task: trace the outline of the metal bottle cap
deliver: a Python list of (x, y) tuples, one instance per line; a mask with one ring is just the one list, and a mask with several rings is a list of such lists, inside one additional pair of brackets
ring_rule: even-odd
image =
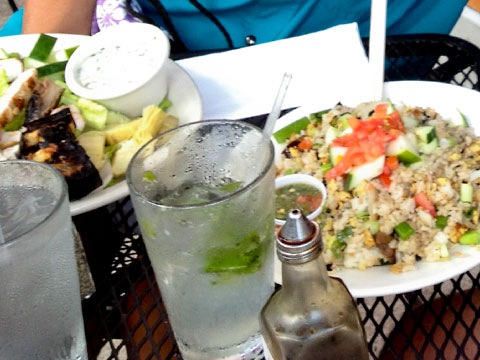
[(307, 262), (318, 256), (322, 248), (322, 239), (320, 230), (318, 224), (308, 219), (300, 209), (293, 209), (288, 214), (285, 224), (280, 230), (277, 235), (277, 255), (282, 262), (298, 264)]

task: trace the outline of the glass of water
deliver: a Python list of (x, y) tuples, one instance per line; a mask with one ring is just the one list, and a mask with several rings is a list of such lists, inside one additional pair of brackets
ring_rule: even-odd
[(145, 145), (133, 158), (127, 172), (127, 179), (133, 204), (143, 237), (182, 356), (186, 359), (209, 359), (229, 357), (254, 360), (262, 350), (258, 319), (262, 307), (273, 291), (274, 188), (273, 145), (258, 128), (243, 122), (222, 120), (218, 121), (205, 121), (184, 125), (160, 135)]
[(0, 162), (0, 353), (0, 359), (45, 359), (86, 360), (87, 356), (76, 261), (75, 257), (72, 228), (66, 184), (63, 177), (58, 171), (47, 165), (30, 161), (19, 160)]

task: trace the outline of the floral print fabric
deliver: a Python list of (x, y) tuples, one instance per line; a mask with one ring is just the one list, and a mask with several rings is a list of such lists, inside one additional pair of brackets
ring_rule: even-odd
[[(126, 7), (125, 0), (97, 0), (96, 7), (94, 13), (91, 29), (91, 33), (92, 35), (111, 26), (114, 26), (126, 22), (141, 22), (127, 12)], [(136, 12), (141, 13), (141, 6), (134, 0), (131, 3), (132, 9)]]

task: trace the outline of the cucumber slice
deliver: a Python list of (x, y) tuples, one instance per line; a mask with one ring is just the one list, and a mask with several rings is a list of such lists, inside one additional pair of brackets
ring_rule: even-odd
[(30, 58), (41, 61), (46, 61), (48, 58), (57, 40), (57, 38), (44, 34), (40, 34), (38, 39), (29, 55)]
[(337, 146), (334, 146), (330, 147), (330, 158), (333, 165), (334, 166), (338, 164), (338, 163), (345, 154), (347, 152), (348, 148), (346, 147)]
[(347, 128), (340, 133), (339, 137), (347, 135), (353, 133), (353, 129), (350, 127)]
[(337, 138), (339, 134), (338, 133), (337, 129), (331, 126), (330, 125), (326, 132), (325, 137), (325, 142), (328, 146), (329, 145), (333, 142), (333, 140)]
[(415, 119), (411, 117), (407, 116), (403, 116), (402, 119), (402, 120), (404, 124), (405, 128), (415, 128), (418, 126), (419, 122)]
[(462, 183), (461, 185), (460, 192), (460, 198), (462, 202), (472, 202), (473, 198), (473, 186), (470, 184), (466, 183)]
[(78, 47), (79, 46), (75, 46), (73, 47), (56, 51), (51, 53), (47, 60), (48, 63), (58, 62), (61, 61), (65, 61), (69, 59), (73, 53)]
[(338, 119), (340, 124), (342, 125), (342, 130), (344, 130), (350, 128), (350, 125), (348, 124), (348, 120), (352, 115), (349, 113), (345, 113)]
[(436, 138), (434, 138), (431, 142), (427, 143), (420, 143), (419, 146), (419, 152), (425, 154), (429, 154), (433, 152), (439, 145), (438, 139)]
[(373, 161), (356, 167), (351, 170), (347, 177), (345, 185), (345, 189), (348, 191), (354, 188), (359, 185), (363, 181), (372, 179), (382, 174), (385, 161), (385, 154)]
[(23, 60), (24, 68), (27, 69), (34, 68), (38, 68), (47, 65), (47, 62), (40, 61), (32, 58), (30, 57), (25, 57)]
[(293, 133), (298, 134), (302, 131), (306, 129), (310, 122), (310, 121), (307, 116), (302, 118), (294, 122), (279, 130), (273, 134), (274, 139), (280, 144), (285, 142)]
[(62, 62), (58, 62), (49, 64), (42, 66), (37, 69), (38, 73), (38, 77), (41, 77), (60, 72), (64, 71), (67, 63), (67, 61), (60, 61)]
[(386, 151), (387, 156), (397, 156), (398, 160), (406, 165), (409, 165), (421, 161), (421, 159), (418, 154), (416, 146), (412, 142), (406, 135), (400, 135), (398, 138), (390, 143), (387, 148)]
[(450, 122), (453, 126), (457, 126), (468, 127), (469, 125), (467, 120), (463, 113), (457, 108), (454, 114), (454, 115), (450, 121)]
[(436, 139), (436, 135), (435, 128), (434, 126), (423, 126), (415, 129), (415, 133), (418, 137), (423, 143), (429, 143), (434, 139)]

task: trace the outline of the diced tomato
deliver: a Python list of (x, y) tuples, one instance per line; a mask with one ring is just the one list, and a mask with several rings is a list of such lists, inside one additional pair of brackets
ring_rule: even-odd
[(414, 197), (414, 198), (416, 205), (421, 207), (427, 211), (434, 217), (437, 217), (436, 212), (434, 206), (423, 192), (418, 192)]
[(384, 103), (382, 103), (377, 105), (376, 104), (374, 111), (374, 115), (379, 117), (383, 117), (387, 114), (388, 104)]
[(379, 178), (380, 181), (384, 187), (389, 188), (390, 185), (392, 181), (389, 174), (386, 174), (384, 173), (380, 175)]
[[(339, 146), (346, 147), (347, 151), (335, 167), (329, 170), (326, 175), (326, 179), (332, 179), (344, 174), (353, 166), (358, 166), (372, 161), (385, 154), (385, 150), (388, 143), (397, 138), (403, 130), (403, 123), (397, 110), (390, 114), (386, 115), (388, 104), (379, 104), (376, 107), (373, 115), (366, 120), (361, 120), (352, 116), (347, 120), (354, 132), (335, 139), (330, 146)], [(398, 158), (390, 160), (390, 166), (385, 174), (389, 175), (391, 170), (398, 167)], [(395, 160), (397, 161), (395, 168)]]
[(360, 126), (360, 120), (353, 116), (351, 116), (351, 117), (347, 119), (347, 121), (350, 127), (355, 130), (356, 129)]
[(395, 156), (390, 156), (388, 157), (387, 157), (385, 162), (388, 169), (392, 171), (398, 168), (399, 164), (398, 158)]
[(298, 204), (310, 203), (309, 209), (310, 211), (314, 211), (316, 209), (321, 205), (322, 201), (322, 194), (318, 194), (316, 195), (303, 195), (298, 197), (297, 200)]
[(313, 144), (311, 140), (309, 139), (304, 139), (298, 144), (298, 148), (302, 150), (307, 150), (312, 148)]
[(400, 132), (405, 132), (405, 130), (403, 122), (397, 109), (395, 111), (387, 115), (386, 118), (391, 127), (395, 129), (402, 131)]
[(391, 172), (386, 163), (384, 163), (383, 171), (382, 174), (389, 175), (391, 174)]

